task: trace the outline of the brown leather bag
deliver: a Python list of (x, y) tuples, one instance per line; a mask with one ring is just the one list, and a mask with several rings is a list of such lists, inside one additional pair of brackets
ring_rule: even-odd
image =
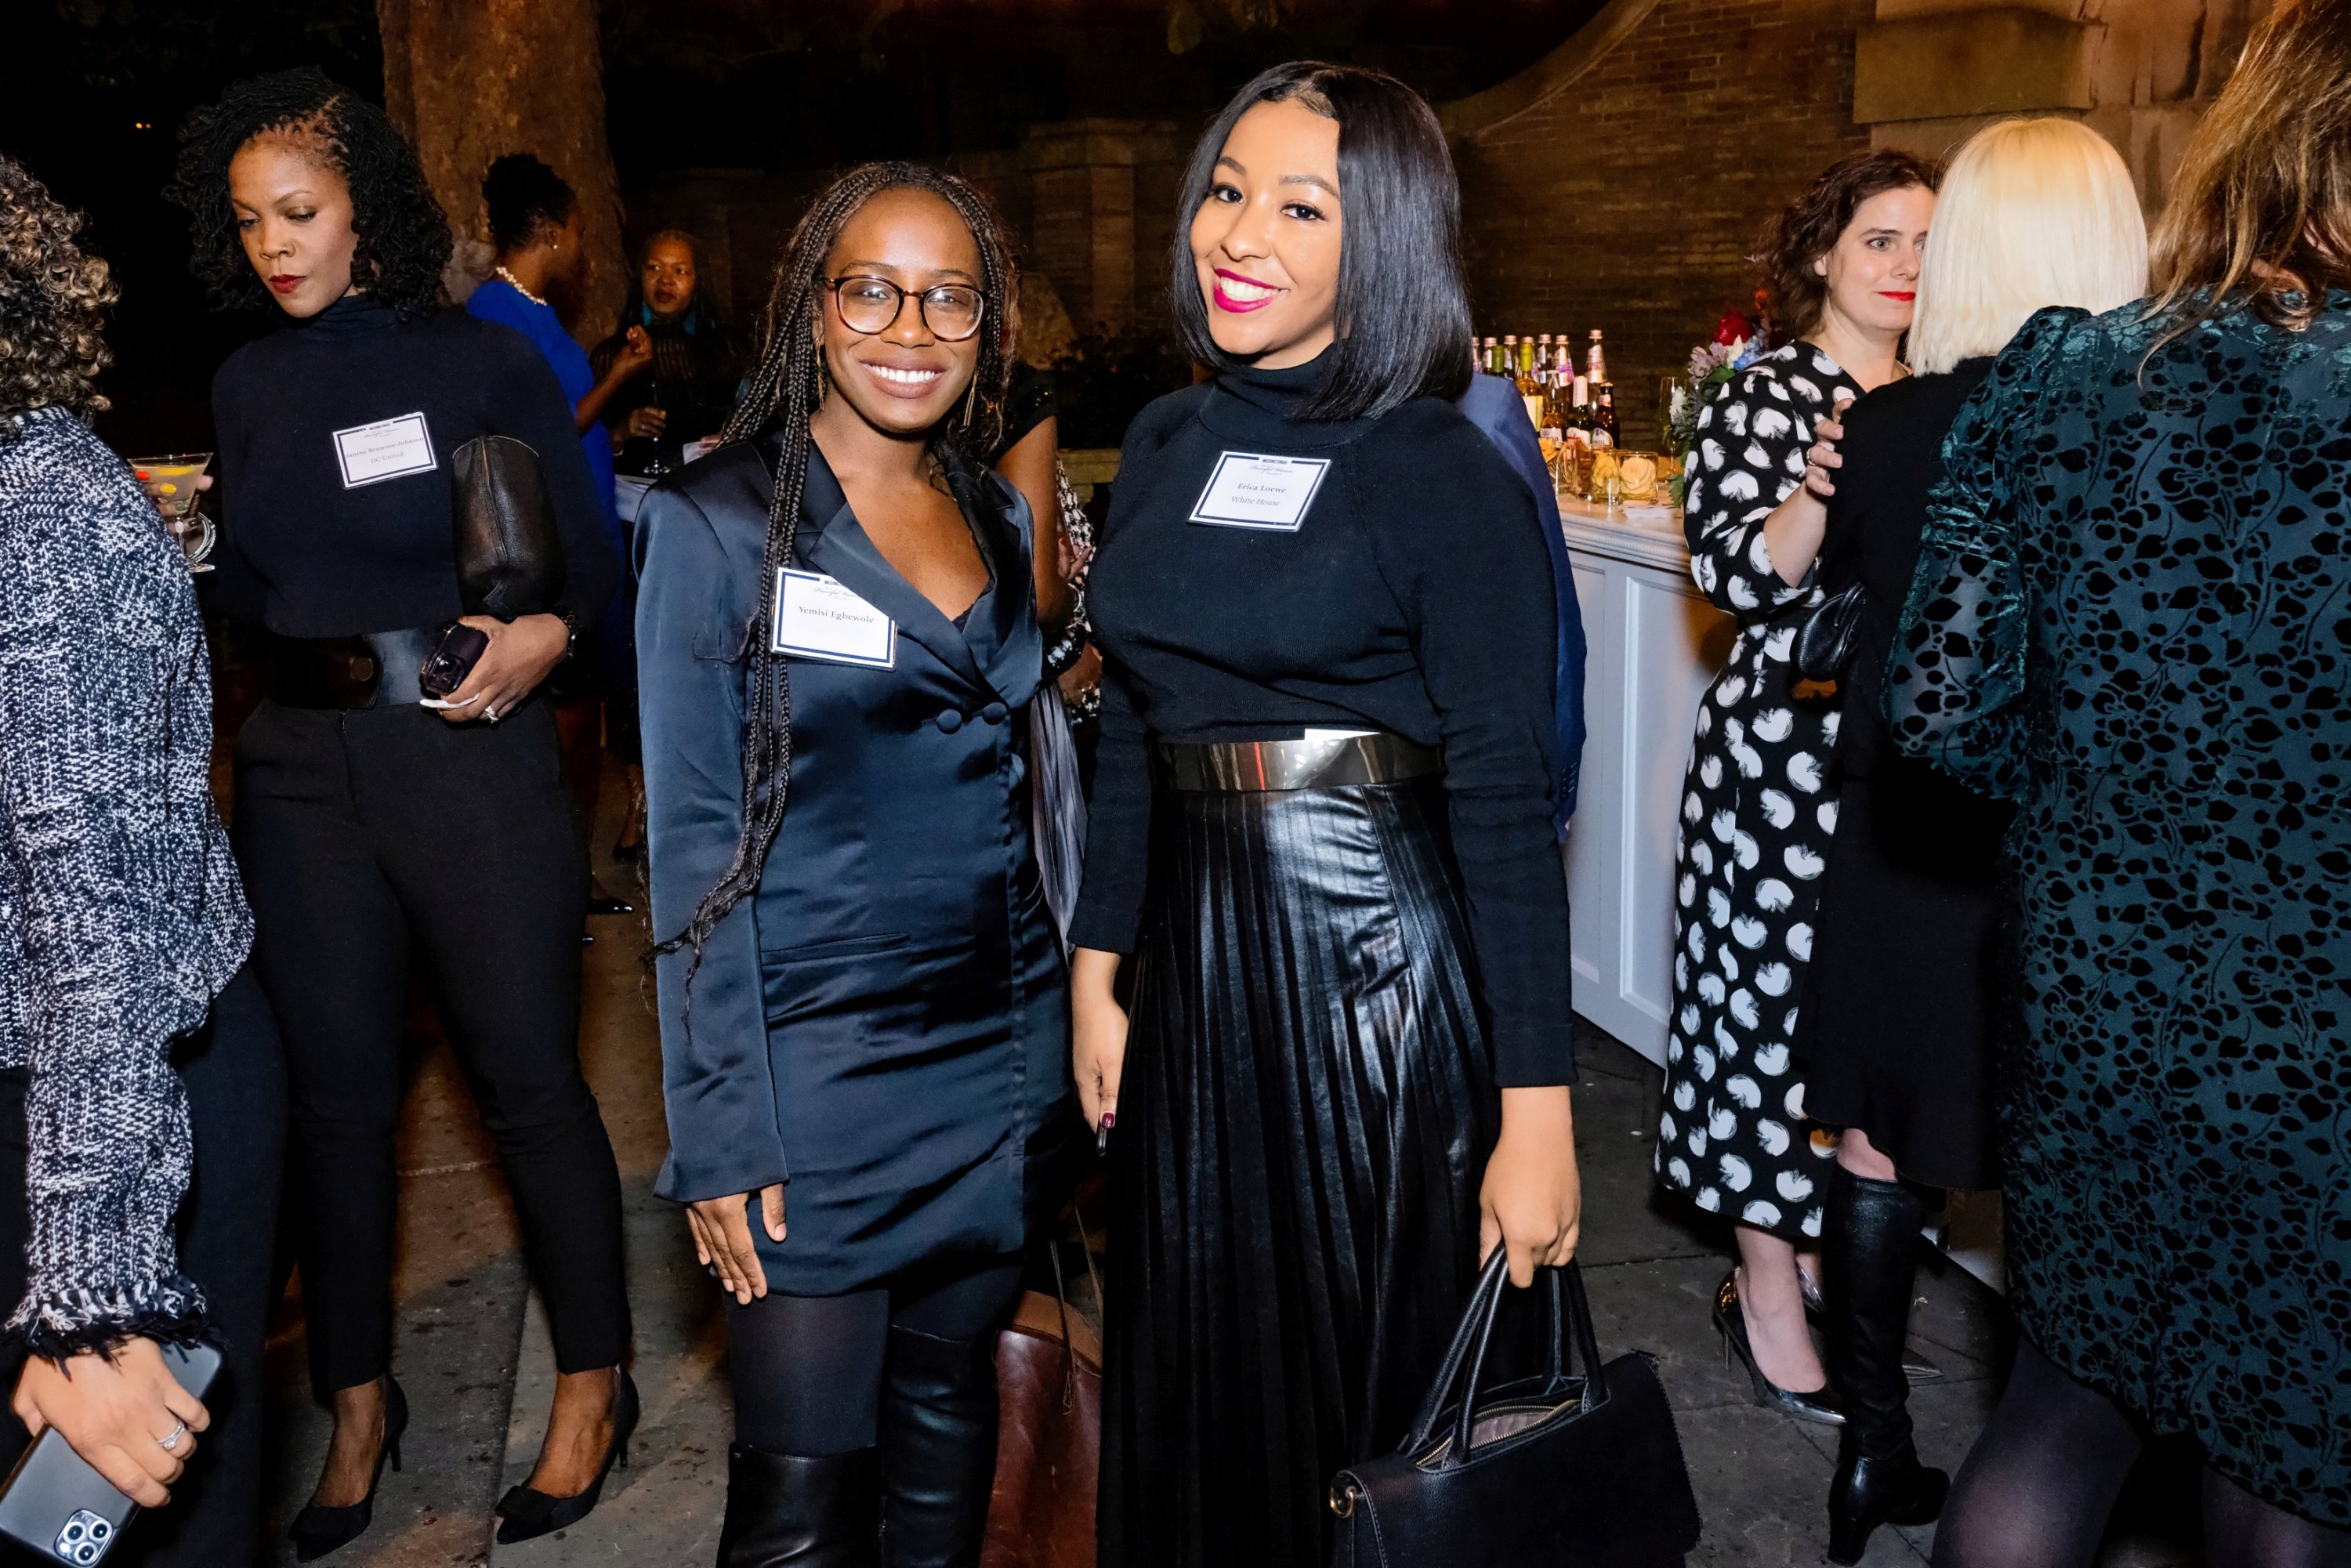
[(1096, 1561), (1095, 1507), (1101, 1432), (1102, 1355), (1100, 1341), (1090, 1324), (1057, 1296), (1026, 1291), (1014, 1322), (999, 1338), (997, 1354), (1001, 1406), (998, 1453), (980, 1568), (1094, 1568)]

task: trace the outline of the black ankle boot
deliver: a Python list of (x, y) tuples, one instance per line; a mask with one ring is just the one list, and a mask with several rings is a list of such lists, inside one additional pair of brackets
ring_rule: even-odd
[(879, 1568), (879, 1471), (875, 1448), (867, 1448), (839, 1456), (802, 1457), (737, 1445), (729, 1450), (729, 1485), (717, 1560), (718, 1568)]
[(889, 1332), (880, 1424), (883, 1501), (883, 1552), (887, 1568), (974, 1568), (980, 1557), (996, 1462), (998, 1406), (993, 1337), (985, 1342), (948, 1341), (894, 1325)]
[(1903, 1355), (1924, 1207), (1899, 1183), (1861, 1177), (1838, 1166), (1830, 1172), (1823, 1243), (1829, 1327), (1829, 1372), (1847, 1416), (1830, 1499), (1830, 1561), (1843, 1565), (1859, 1563), (1873, 1530), (1882, 1523), (1923, 1524), (1938, 1519), (1949, 1484), (1945, 1472), (1920, 1464), (1913, 1442)]

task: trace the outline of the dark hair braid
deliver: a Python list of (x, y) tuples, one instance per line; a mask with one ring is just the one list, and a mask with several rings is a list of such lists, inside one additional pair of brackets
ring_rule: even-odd
[(760, 323), (760, 348), (744, 394), (720, 434), (726, 443), (774, 435), (778, 446), (756, 610), (746, 632), (747, 708), (742, 750), (743, 826), (733, 859), (700, 901), (684, 930), (655, 947), (658, 955), (691, 946), (684, 1018), (690, 1030), (691, 984), (707, 938), (724, 918), (758, 887), (785, 811), (792, 749), (788, 664), (770, 647), (771, 585), (793, 554), (810, 451), (810, 417), (823, 398), (827, 379), (816, 327), (826, 298), (826, 263), (848, 222), (869, 200), (890, 190), (914, 189), (935, 194), (955, 209), (973, 236), (982, 265), (981, 286), (987, 299), (971, 397), (931, 435), (931, 452), (943, 477), (986, 468), (996, 454), (1008, 376), (1007, 303), (1014, 287), (1010, 254), (994, 215), (974, 188), (952, 175), (910, 162), (875, 162), (853, 168), (820, 193), (799, 222), (780, 255)]

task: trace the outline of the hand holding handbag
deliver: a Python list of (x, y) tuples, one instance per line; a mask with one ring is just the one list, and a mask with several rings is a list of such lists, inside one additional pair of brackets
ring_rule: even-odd
[[(1542, 1374), (1479, 1392), (1486, 1357), (1508, 1277), (1505, 1249), (1494, 1249), (1420, 1412), (1396, 1452), (1341, 1470), (1331, 1487), (1330, 1506), (1336, 1518), (1332, 1568), (1516, 1568), (1520, 1565), (1661, 1568), (1679, 1563), (1699, 1540), (1699, 1518), (1665, 1393), (1647, 1357), (1633, 1353), (1602, 1366), (1588, 1304), (1575, 1264), (1542, 1270), (1534, 1288), (1546, 1292), (1548, 1366)], [(1572, 1375), (1566, 1353), (1571, 1333), (1583, 1373)]]

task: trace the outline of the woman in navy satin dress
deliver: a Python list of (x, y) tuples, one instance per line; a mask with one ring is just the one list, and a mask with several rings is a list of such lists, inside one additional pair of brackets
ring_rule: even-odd
[(855, 170), (818, 199), (785, 251), (768, 310), (768, 348), (723, 448), (650, 492), (641, 516), (640, 654), (653, 903), (671, 1152), (660, 1191), (689, 1206), (698, 1250), (726, 1288), (737, 1422), (721, 1563), (977, 1563), (996, 1454), (995, 1340), (1015, 1307), (1029, 1226), (1057, 1195), (1048, 1176), (1056, 1132), (1072, 1131), (1064, 962), (1030, 848), (1027, 707), (1043, 680), (1026, 503), (982, 464), (1006, 376), (1000, 322), (1009, 278), (1005, 249), (978, 198), (958, 181), (909, 164)]

